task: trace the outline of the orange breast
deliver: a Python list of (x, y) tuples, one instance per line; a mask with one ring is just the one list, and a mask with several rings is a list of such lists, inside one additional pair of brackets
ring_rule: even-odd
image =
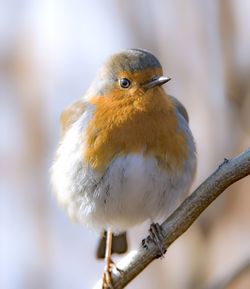
[(131, 153), (142, 153), (146, 156), (154, 156), (158, 159), (160, 164), (170, 169), (173, 169), (181, 167), (187, 155), (187, 144), (186, 139), (182, 131), (177, 128), (177, 122), (174, 104), (171, 100), (167, 98), (162, 88), (158, 87), (145, 92), (141, 90), (135, 90), (132, 95), (124, 95), (124, 92), (116, 91), (109, 95), (92, 98), (90, 102), (96, 106), (92, 119), (89, 124), (87, 131), (87, 149), (84, 153), (84, 160), (90, 164), (94, 169), (99, 170), (105, 169), (114, 157), (124, 155)]

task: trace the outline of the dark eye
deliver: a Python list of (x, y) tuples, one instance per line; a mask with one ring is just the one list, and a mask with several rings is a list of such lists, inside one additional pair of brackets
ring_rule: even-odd
[(119, 83), (122, 88), (128, 88), (129, 87), (131, 83), (130, 80), (129, 80), (126, 78), (121, 78), (120, 80), (119, 78)]

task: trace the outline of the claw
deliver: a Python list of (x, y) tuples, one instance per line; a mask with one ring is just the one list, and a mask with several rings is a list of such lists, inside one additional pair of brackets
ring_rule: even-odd
[(149, 247), (149, 243), (152, 242), (158, 246), (160, 254), (156, 257), (164, 257), (164, 255), (166, 252), (166, 248), (164, 244), (163, 243), (164, 235), (162, 234), (162, 230), (160, 225), (157, 223), (152, 223), (149, 230), (149, 236), (145, 239), (142, 240), (142, 244), (143, 248), (148, 249)]
[(117, 267), (117, 266), (111, 258), (110, 263), (110, 268), (112, 268), (112, 270), (115, 270), (121, 275), (125, 274), (124, 273), (124, 271)]
[(150, 235), (155, 244), (158, 246), (160, 253), (159, 257), (164, 257), (164, 255), (166, 252), (166, 248), (164, 244), (163, 243), (164, 235), (163, 235), (161, 226), (157, 223), (152, 223), (149, 230)]
[(102, 289), (113, 289), (112, 282), (111, 268), (114, 263), (111, 258), (112, 237), (112, 233), (109, 229), (107, 232), (107, 240), (106, 247), (105, 262), (106, 262), (104, 271), (102, 281)]
[(110, 266), (108, 270), (106, 270), (108, 268), (105, 268), (105, 271), (104, 271), (102, 279), (102, 289), (113, 289), (112, 282), (111, 269)]

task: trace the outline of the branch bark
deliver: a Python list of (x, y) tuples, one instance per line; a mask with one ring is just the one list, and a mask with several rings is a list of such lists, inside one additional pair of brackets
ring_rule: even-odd
[[(224, 162), (219, 166), (215, 172), (211, 175), (188, 197), (184, 201), (161, 225), (163, 236), (163, 242), (167, 249), (180, 235), (181, 235), (185, 232), (206, 208), (228, 187), (232, 184), (250, 174), (250, 147), (247, 150), (238, 156), (231, 159), (224, 159)], [(149, 242), (147, 250), (140, 245), (137, 251), (127, 255), (117, 266), (121, 271), (121, 273), (114, 269), (112, 273), (113, 287), (115, 289), (119, 289), (123, 288), (142, 271), (155, 259), (159, 256), (159, 247), (152, 242)], [(101, 288), (101, 281), (99, 281), (94, 288)]]

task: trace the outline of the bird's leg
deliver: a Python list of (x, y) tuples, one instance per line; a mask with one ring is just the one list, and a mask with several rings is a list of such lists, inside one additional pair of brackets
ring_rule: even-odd
[(112, 249), (112, 232), (111, 230), (107, 230), (106, 250), (105, 253), (105, 266), (103, 275), (102, 286), (103, 289), (109, 288), (113, 288), (112, 283), (111, 269), (111, 265), (113, 264), (111, 257)]
[(152, 242), (156, 244), (158, 246), (160, 253), (158, 257), (163, 257), (166, 252), (166, 248), (164, 244), (163, 243), (164, 235), (163, 237), (161, 226), (157, 223), (153, 223), (150, 225), (149, 234), (148, 238), (143, 240), (142, 243), (143, 247), (147, 248), (148, 246), (148, 242)]

